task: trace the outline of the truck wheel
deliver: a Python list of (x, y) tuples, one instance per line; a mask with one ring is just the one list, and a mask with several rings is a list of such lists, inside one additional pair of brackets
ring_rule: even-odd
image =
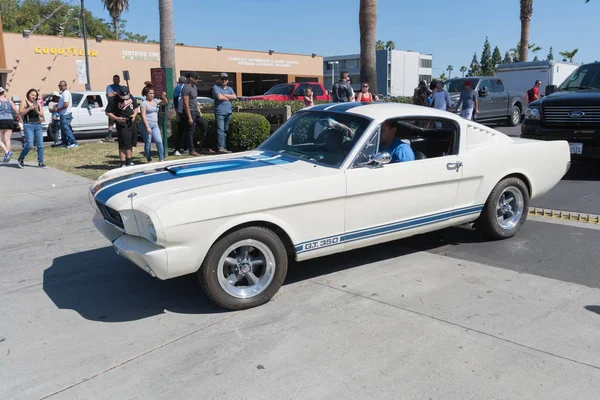
[(521, 109), (517, 106), (516, 105), (512, 107), (512, 110), (508, 120), (510, 126), (517, 126), (521, 121)]
[(514, 236), (522, 227), (527, 217), (529, 200), (529, 191), (523, 181), (517, 178), (508, 178), (499, 182), (494, 188), (490, 194), (485, 204), (481, 215), (476, 223), (478, 230), (494, 239), (505, 239)]
[(231, 233), (218, 240), (209, 251), (197, 274), (201, 287), (210, 299), (218, 305), (229, 310), (239, 310), (252, 308), (268, 302), (279, 290), (287, 274), (288, 260), (285, 247), (280, 238), (271, 230), (261, 227), (247, 227)]

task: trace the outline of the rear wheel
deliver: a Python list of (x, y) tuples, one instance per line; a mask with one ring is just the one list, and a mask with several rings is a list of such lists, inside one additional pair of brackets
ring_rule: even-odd
[(499, 182), (492, 191), (485, 204), (481, 215), (477, 224), (478, 229), (487, 235), (495, 239), (503, 239), (512, 237), (521, 229), (527, 217), (529, 201), (529, 191), (523, 181), (517, 178), (508, 178)]
[(255, 307), (266, 303), (275, 295), (282, 285), (287, 273), (288, 261), (285, 246), (277, 235), (271, 230), (261, 227), (247, 227), (231, 233), (220, 239), (210, 250), (197, 274), (201, 286), (210, 299), (223, 308), (231, 310), (240, 310)]
[(521, 121), (521, 109), (517, 106), (516, 105), (512, 107), (512, 110), (510, 116), (508, 117), (508, 121), (511, 126), (517, 126)]

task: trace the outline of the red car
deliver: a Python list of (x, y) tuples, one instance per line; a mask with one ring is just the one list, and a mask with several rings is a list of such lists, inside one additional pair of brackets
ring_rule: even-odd
[(284, 101), (304, 100), (304, 92), (307, 87), (311, 87), (313, 91), (314, 100), (324, 100), (329, 101), (330, 97), (322, 84), (317, 82), (304, 82), (300, 83), (282, 83), (274, 86), (263, 95), (245, 97), (244, 100), (261, 100)]

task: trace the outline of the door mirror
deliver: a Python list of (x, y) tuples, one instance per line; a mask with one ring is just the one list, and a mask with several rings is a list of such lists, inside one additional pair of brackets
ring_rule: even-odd
[(485, 97), (489, 94), (488, 93), (487, 87), (483, 87), (485, 88), (479, 90), (479, 96), (481, 97)]
[(372, 162), (377, 164), (378, 165), (382, 165), (390, 163), (392, 158), (391, 154), (388, 152), (382, 152), (377, 154), (372, 158)]
[(545, 95), (547, 96), (557, 91), (557, 85), (547, 85), (545, 91)]

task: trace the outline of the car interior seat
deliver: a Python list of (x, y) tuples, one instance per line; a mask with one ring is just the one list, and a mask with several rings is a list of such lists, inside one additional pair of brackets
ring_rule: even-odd
[(331, 128), (322, 133), (325, 135), (325, 147), (326, 151), (331, 152), (336, 152), (341, 150), (342, 148), (344, 136), (344, 131), (340, 129)]

